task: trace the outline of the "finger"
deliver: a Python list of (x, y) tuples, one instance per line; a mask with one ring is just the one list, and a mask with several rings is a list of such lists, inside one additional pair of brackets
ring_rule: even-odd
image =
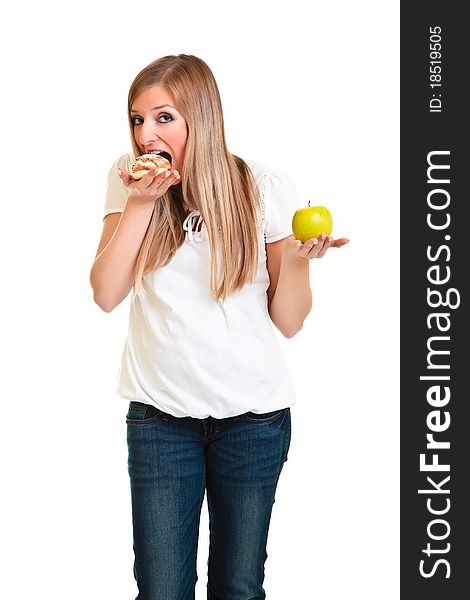
[(120, 178), (122, 183), (127, 186), (127, 185), (133, 181), (135, 181), (133, 179), (125, 169), (118, 168), (118, 174)]
[(178, 171), (175, 170), (175, 171), (171, 173), (167, 180), (167, 184), (168, 188), (181, 182), (181, 177)]
[(171, 185), (176, 181), (180, 181), (181, 177), (178, 171), (176, 170), (172, 171), (168, 170), (166, 174), (167, 176), (165, 181)]
[(317, 258), (322, 258), (326, 253), (328, 249), (331, 245), (333, 241), (333, 238), (325, 233), (321, 234), (321, 239), (323, 242), (322, 248), (319, 251)]
[(179, 173), (176, 171), (172, 173), (168, 170), (155, 176), (150, 186), (152, 190), (162, 190), (167, 191), (170, 186), (176, 184), (180, 179)]
[(327, 239), (325, 240), (324, 240), (322, 248), (319, 251), (317, 255), (317, 258), (322, 258), (326, 253), (328, 249), (331, 245), (331, 242)]
[(317, 238), (317, 243), (312, 246), (311, 250), (307, 253), (307, 258), (311, 259), (318, 258), (323, 248), (324, 242), (324, 240), (318, 239)]
[(303, 245), (299, 251), (299, 255), (306, 257), (311, 257), (310, 253), (315, 251), (315, 250), (319, 243), (319, 240), (316, 238), (311, 238), (307, 240), (306, 240)]
[(159, 184), (164, 181), (167, 176), (168, 171), (158, 171), (155, 167), (149, 170), (149, 171), (142, 179), (145, 183), (147, 188), (149, 188), (155, 184)]
[(305, 242), (304, 247), (305, 251), (302, 255), (306, 258), (310, 259), (317, 258), (323, 247), (324, 240), (320, 238), (311, 238)]
[(169, 181), (169, 186), (177, 184), (181, 182), (181, 177), (178, 171), (176, 170), (171, 173), (171, 177)]
[(333, 240), (332, 246), (338, 248), (348, 243), (349, 243), (350, 240), (347, 238), (340, 238), (336, 240)]

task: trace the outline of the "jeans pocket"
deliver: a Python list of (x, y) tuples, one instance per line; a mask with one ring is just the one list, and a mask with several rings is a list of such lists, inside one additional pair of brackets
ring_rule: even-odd
[(262, 424), (271, 423), (278, 420), (283, 416), (289, 411), (289, 407), (281, 409), (266, 413), (257, 413), (249, 412), (245, 413), (245, 420), (248, 422)]
[(131, 401), (129, 404), (128, 411), (126, 415), (126, 424), (145, 424), (154, 422), (161, 418), (162, 413), (159, 409), (152, 405), (136, 401)]

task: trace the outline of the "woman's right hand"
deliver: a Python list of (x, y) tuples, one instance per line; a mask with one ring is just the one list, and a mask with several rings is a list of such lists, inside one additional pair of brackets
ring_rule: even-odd
[(134, 180), (126, 170), (118, 168), (118, 173), (123, 185), (125, 185), (129, 192), (128, 201), (130, 200), (140, 204), (153, 204), (168, 191), (170, 186), (177, 184), (182, 180), (177, 170), (166, 170), (156, 175), (156, 167), (139, 180)]

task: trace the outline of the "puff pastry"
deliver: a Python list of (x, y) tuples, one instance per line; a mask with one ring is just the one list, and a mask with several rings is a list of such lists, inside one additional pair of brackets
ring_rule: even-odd
[(130, 174), (134, 180), (138, 180), (148, 174), (150, 169), (151, 169), (155, 166), (157, 167), (156, 174), (158, 174), (166, 170), (171, 168), (171, 162), (165, 156), (171, 156), (167, 153), (150, 153), (148, 154), (144, 154), (137, 157), (135, 162), (131, 166), (131, 170)]

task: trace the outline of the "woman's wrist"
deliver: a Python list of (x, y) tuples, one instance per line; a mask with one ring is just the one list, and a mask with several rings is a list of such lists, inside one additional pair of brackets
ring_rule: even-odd
[(130, 195), (129, 196), (126, 203), (126, 209), (128, 206), (131, 211), (140, 212), (147, 212), (152, 213), (155, 205), (156, 199), (144, 200), (141, 197)]

